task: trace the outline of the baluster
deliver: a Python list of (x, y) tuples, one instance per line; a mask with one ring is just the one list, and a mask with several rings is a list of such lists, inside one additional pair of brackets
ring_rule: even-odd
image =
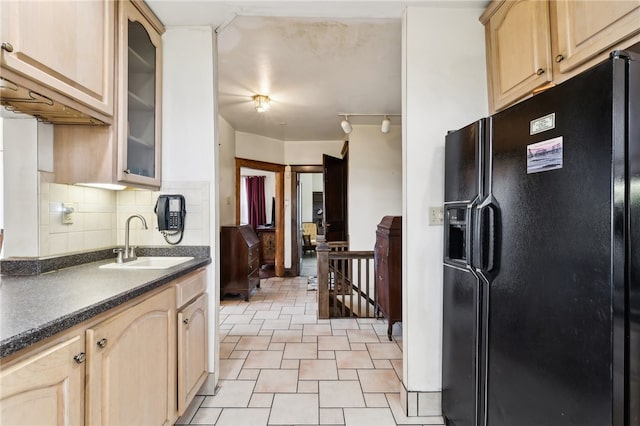
[(317, 264), (318, 292), (318, 319), (326, 319), (330, 318), (329, 307), (329, 299), (330, 295), (329, 288), (330, 284), (329, 263), (329, 247), (324, 236), (319, 235), (317, 238), (316, 254), (317, 252)]

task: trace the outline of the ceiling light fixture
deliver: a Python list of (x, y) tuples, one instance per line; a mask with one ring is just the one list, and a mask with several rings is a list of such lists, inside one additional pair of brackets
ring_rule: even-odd
[(258, 95), (260, 94), (253, 96), (253, 98), (255, 105), (255, 109), (259, 112), (264, 112), (268, 110), (270, 106), (270, 100), (269, 96), (265, 95)]
[(401, 114), (373, 114), (369, 113), (365, 114), (357, 113), (338, 113), (337, 116), (344, 116), (344, 120), (341, 121), (341, 126), (344, 132), (349, 135), (353, 129), (351, 124), (349, 121), (349, 116), (382, 116), (383, 118), (381, 125), (381, 132), (385, 134), (389, 133), (391, 129), (391, 125), (390, 116), (401, 116)]
[(341, 121), (341, 126), (343, 130), (346, 134), (350, 134), (352, 130), (352, 127), (349, 121), (348, 120), (348, 115), (344, 115), (345, 119)]

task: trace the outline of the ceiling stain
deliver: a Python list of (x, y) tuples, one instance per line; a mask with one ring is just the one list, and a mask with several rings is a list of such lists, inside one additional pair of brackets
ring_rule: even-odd
[[(238, 16), (218, 34), (218, 98), (219, 112), (236, 130), (289, 140), (334, 140), (342, 137), (338, 112), (395, 114), (401, 111), (401, 19), (340, 19), (257, 17)], [(255, 114), (250, 97), (257, 93), (269, 95), (272, 100), (271, 110), (264, 114)], [(282, 136), (281, 122), (287, 122), (286, 135)]]

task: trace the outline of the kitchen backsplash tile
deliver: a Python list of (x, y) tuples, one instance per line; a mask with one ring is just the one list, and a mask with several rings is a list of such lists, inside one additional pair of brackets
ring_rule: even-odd
[(162, 182), (162, 191), (118, 191), (117, 236), (117, 245), (124, 245), (124, 229), (127, 218), (133, 214), (140, 214), (145, 218), (149, 229), (143, 230), (138, 220), (131, 221), (130, 234), (130, 244), (141, 246), (168, 246), (161, 233), (157, 229), (157, 218), (154, 210), (157, 199), (160, 194), (181, 194), (185, 196), (186, 204), (185, 233), (181, 245), (209, 245), (209, 222), (210, 218), (209, 193), (209, 182)]
[[(124, 236), (126, 219), (133, 214), (141, 214), (147, 222), (149, 228), (145, 231), (139, 221), (132, 220), (130, 230), (130, 244), (140, 246), (168, 246), (161, 234), (157, 229), (157, 219), (153, 209), (159, 194), (184, 194), (186, 201), (187, 214), (185, 222), (185, 234), (181, 245), (209, 245), (209, 226), (210, 214), (208, 182), (163, 182), (163, 191), (135, 190), (113, 191), (87, 187), (50, 183), (47, 175), (42, 173), (39, 186), (40, 209), (40, 218), (39, 255), (43, 257), (124, 245)], [(73, 224), (62, 224), (62, 203), (70, 203), (73, 207)]]
[[(107, 190), (47, 182), (48, 178), (43, 174), (40, 180), (39, 190), (40, 212), (40, 222), (39, 253), (41, 257), (96, 249), (115, 245), (115, 239), (112, 230), (117, 209), (115, 193)], [(74, 210), (72, 214), (73, 224), (63, 224), (63, 203), (71, 205)]]

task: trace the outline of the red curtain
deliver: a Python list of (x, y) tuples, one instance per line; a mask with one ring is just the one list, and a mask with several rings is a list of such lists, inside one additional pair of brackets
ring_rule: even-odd
[(264, 187), (265, 177), (263, 176), (248, 176), (246, 179), (249, 225), (255, 229), (260, 225), (265, 224), (266, 220), (265, 193)]

